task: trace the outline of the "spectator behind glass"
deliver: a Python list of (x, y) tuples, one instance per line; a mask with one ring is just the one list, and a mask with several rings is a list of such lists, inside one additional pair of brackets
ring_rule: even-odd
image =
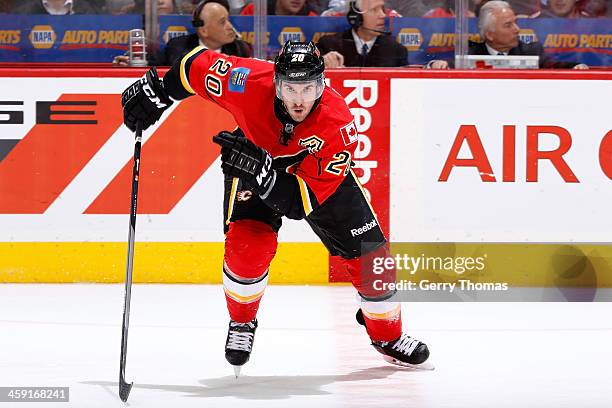
[[(455, 0), (425, 0), (424, 3), (428, 4), (437, 3), (436, 7), (428, 9), (422, 16), (428, 18), (453, 18), (455, 15)], [(515, 12), (518, 18), (532, 18), (538, 16), (540, 9), (540, 0), (509, 0), (508, 2)], [(468, 4), (469, 8), (467, 12), (467, 17), (478, 17), (478, 10), (489, 0), (470, 0)], [(403, 0), (397, 0), (401, 2)]]
[[(158, 65), (169, 66), (196, 47), (202, 45), (209, 49), (229, 55), (244, 57), (250, 57), (252, 53), (250, 45), (242, 40), (237, 39), (237, 32), (229, 20), (229, 5), (227, 0), (204, 0), (197, 5), (192, 18), (192, 23), (196, 29), (196, 33), (173, 38), (167, 43), (165, 48), (150, 59), (149, 65)], [(119, 56), (113, 61), (114, 65), (128, 66), (127, 56)]]
[(430, 10), (444, 5), (444, 0), (385, 0), (385, 5), (387, 9), (393, 9), (403, 17), (421, 17)]
[(535, 18), (540, 14), (541, 8), (539, 0), (511, 0), (507, 2), (511, 5), (511, 6), (518, 18)]
[(198, 2), (195, 0), (176, 0), (176, 12), (179, 14), (185, 14), (189, 15), (193, 14), (194, 11)]
[(384, 0), (358, 0), (351, 3), (347, 17), (352, 28), (340, 33), (322, 37), (317, 45), (323, 56), (326, 68), (336, 68), (357, 66), (396, 67), (408, 65), (407, 49), (395, 41), (386, 30), (386, 12), (384, 6)]
[(16, 6), (12, 12), (16, 14), (41, 14), (58, 15), (81, 14), (98, 14), (102, 12), (102, 10), (96, 1), (91, 2), (86, 0), (25, 0), (18, 6)]
[(0, 0), (0, 14), (7, 13), (11, 13), (13, 9), (13, 0)]
[[(132, 0), (127, 2), (124, 0), (107, 0), (107, 9), (113, 14), (145, 14), (145, 0)], [(177, 13), (177, 9), (175, 0), (153, 0), (153, 3), (157, 5), (157, 11), (158, 15), (164, 15)]]
[(545, 9), (544, 7), (538, 17), (549, 18), (580, 18), (581, 16), (580, 11), (577, 0), (548, 0)]
[[(267, 14), (270, 15), (299, 16), (316, 16), (317, 14), (306, 2), (306, 0), (268, 0), (267, 5)], [(249, 4), (242, 10), (241, 15), (254, 15), (255, 8), (253, 4)]]
[(113, 15), (120, 14), (128, 14), (123, 10), (127, 10), (127, 7), (132, 8), (134, 4), (134, 0), (106, 0), (106, 9), (108, 13)]
[[(328, 8), (321, 13), (321, 16), (333, 17), (337, 17), (346, 16), (350, 8), (350, 3), (356, 0), (330, 0), (328, 4)], [(403, 17), (396, 10), (389, 8), (384, 7), (387, 17)]]
[[(230, 9), (230, 15), (239, 15), (246, 5), (252, 3), (253, 0), (228, 0), (229, 5)], [(193, 0), (193, 1), (196, 5), (198, 2), (197, 0)]]
[[(426, 12), (423, 16), (425, 18), (455, 18), (455, 0), (446, 0), (441, 6), (430, 10)], [(474, 13), (468, 9), (466, 13), (468, 17), (475, 17)]]
[(581, 15), (584, 17), (594, 18), (599, 17), (604, 17), (609, 16), (612, 11), (612, 6), (609, 4), (610, 0), (584, 0), (581, 5)]
[(307, 0), (307, 3), (311, 10), (315, 12), (319, 16), (323, 11), (327, 9), (329, 4), (329, 0)]
[[(541, 12), (540, 7), (540, 0), (505, 0), (508, 2), (518, 18), (535, 18), (539, 16)], [(476, 0), (474, 11), (475, 17), (479, 17), (479, 9), (490, 0)]]
[[(194, 12), (197, 6), (200, 2), (200, 0), (176, 0), (175, 2), (176, 6), (176, 10), (178, 14), (189, 15), (193, 15)], [(224, 0), (224, 4), (228, 4), (228, 8), (233, 6), (231, 5), (237, 2), (240, 3), (242, 7), (244, 4), (244, 0)]]

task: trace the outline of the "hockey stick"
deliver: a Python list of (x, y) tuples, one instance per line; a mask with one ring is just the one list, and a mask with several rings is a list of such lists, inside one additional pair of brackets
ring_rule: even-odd
[(132, 387), (133, 383), (126, 383), (125, 378), (125, 373), (129, 319), (132, 281), (133, 260), (136, 218), (139, 174), (140, 166), (140, 157), (142, 137), (142, 127), (140, 123), (137, 123), (135, 140), (133, 170), (130, 216), (130, 220), (128, 236), (128, 250), (125, 289), (124, 308), (122, 328), (122, 336), (120, 366), (119, 385), (119, 395), (122, 401), (126, 402)]

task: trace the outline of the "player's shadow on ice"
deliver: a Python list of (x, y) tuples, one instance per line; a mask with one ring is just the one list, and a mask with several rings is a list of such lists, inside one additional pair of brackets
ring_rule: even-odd
[[(148, 384), (135, 383), (131, 393), (136, 393), (140, 389), (161, 390), (186, 394), (185, 397), (207, 398), (231, 396), (236, 398), (257, 400), (276, 399), (285, 399), (292, 396), (325, 395), (332, 393), (321, 388), (334, 383), (367, 381), (384, 379), (398, 371), (415, 371), (410, 369), (391, 366), (379, 366), (356, 371), (346, 374), (335, 375), (271, 376), (252, 376), (244, 375), (237, 379), (233, 376), (205, 379), (199, 381), (203, 386)], [(85, 381), (84, 384), (97, 385), (107, 388), (117, 389), (117, 382), (99, 381)]]

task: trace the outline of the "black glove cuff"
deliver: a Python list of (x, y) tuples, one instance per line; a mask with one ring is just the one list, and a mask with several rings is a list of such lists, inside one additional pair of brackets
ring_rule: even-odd
[[(156, 68), (152, 67), (145, 75), (145, 81), (141, 81), (145, 94), (151, 102), (156, 103), (157, 107), (165, 109), (170, 106), (173, 102), (165, 89), (163, 81), (159, 77)], [(160, 99), (158, 101), (167, 106), (163, 107), (159, 103), (155, 101), (155, 96)], [(147, 82), (151, 88), (152, 94), (150, 94), (146, 87), (147, 87)]]

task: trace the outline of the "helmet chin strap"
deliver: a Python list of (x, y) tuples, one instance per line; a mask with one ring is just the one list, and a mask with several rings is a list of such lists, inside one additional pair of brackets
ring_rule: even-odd
[(280, 102), (281, 101), (284, 111), (291, 119), (291, 116), (289, 112), (289, 110), (286, 103), (281, 99), (279, 98)]
[(295, 127), (298, 123), (291, 118), (283, 101), (275, 95), (274, 102), (274, 107), (275, 115), (282, 125), (281, 131), (279, 137), (279, 141), (281, 144), (286, 146), (293, 136)]
[[(297, 122), (291, 117), (285, 104), (281, 99), (275, 96), (274, 101), (274, 107), (275, 115), (282, 125), (281, 131), (279, 137), (279, 142), (283, 145), (287, 146), (289, 142), (292, 138), (294, 134), (295, 127), (299, 125), (302, 122)], [(314, 103), (304, 120), (315, 110), (320, 102), (321, 98), (320, 96)]]

